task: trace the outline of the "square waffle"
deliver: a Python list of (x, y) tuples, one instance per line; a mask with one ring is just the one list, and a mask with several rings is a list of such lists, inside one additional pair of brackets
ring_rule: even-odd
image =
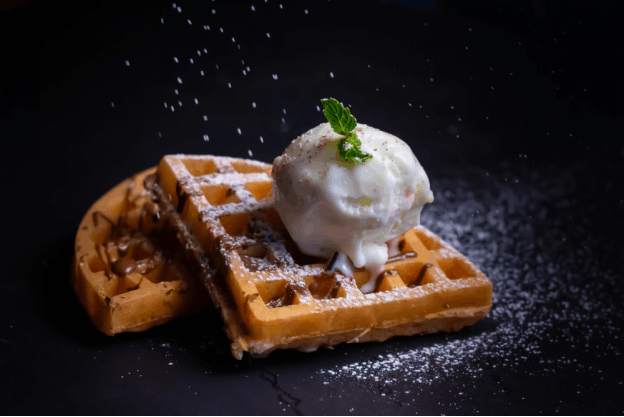
[(172, 217), (189, 233), (182, 234), (184, 246), (196, 249), (196, 260), (206, 272), (202, 278), (216, 306), (220, 309), (225, 322), (225, 329), (232, 342), (232, 354), (240, 359), (245, 351), (260, 357), (278, 348), (292, 348), (310, 352), (322, 346), (329, 347), (342, 342), (382, 341), (393, 336), (456, 331), (475, 322), (486, 315), (492, 305), (492, 285), (488, 278), (464, 256), (423, 227), (417, 227), (400, 237), (398, 245), (401, 253), (385, 265), (374, 292), (365, 294), (358, 289), (369, 280), (369, 273), (362, 269), (356, 270), (353, 277), (326, 271), (327, 260), (307, 256), (300, 252), (272, 206), (270, 165), (260, 162), (226, 157), (171, 155), (163, 158), (158, 168), (159, 181), (152, 190), (161, 200), (169, 202)]
[(96, 327), (105, 334), (112, 335), (123, 332), (137, 332), (162, 324), (176, 317), (197, 312), (209, 303), (209, 298), (203, 285), (195, 278), (196, 272), (189, 270), (188, 254), (175, 243), (177, 231), (167, 213), (154, 202), (143, 186), (144, 180), (156, 170), (151, 169), (134, 176), (118, 185), (103, 196), (92, 206), (82, 220), (76, 236), (71, 277), (71, 284), (81, 303)]

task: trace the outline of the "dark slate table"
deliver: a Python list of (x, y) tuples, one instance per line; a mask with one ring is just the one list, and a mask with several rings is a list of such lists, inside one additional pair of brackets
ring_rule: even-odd
[[(0, 13), (0, 132), (2, 183), (2, 256), (0, 320), (0, 374), (3, 414), (621, 414), (624, 410), (622, 344), (624, 171), (621, 13), (613, 3), (487, 1), (385, 2), (255, 0), (199, 2), (30, 2)], [(232, 359), (218, 313), (211, 309), (143, 333), (105, 337), (93, 327), (71, 291), (68, 276), (74, 236), (79, 221), (92, 202), (124, 178), (158, 163), (162, 155), (171, 153), (227, 155), (271, 162), (296, 136), (323, 121), (319, 99), (332, 96), (350, 105), (357, 120), (392, 133), (408, 142), (429, 174), (436, 201), (424, 209), (422, 223), (463, 252), (489, 276), (494, 285), (494, 306), (486, 319), (458, 333), (392, 339), (384, 343), (344, 345), (310, 354), (281, 350), (264, 359)]]

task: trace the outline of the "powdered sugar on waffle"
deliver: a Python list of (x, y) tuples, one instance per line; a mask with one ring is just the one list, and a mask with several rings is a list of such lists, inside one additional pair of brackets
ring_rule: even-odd
[[(265, 198), (259, 201), (255, 199), (252, 193), (246, 188), (245, 184), (271, 182), (266, 172), (236, 172), (236, 164), (244, 163), (240, 159), (227, 157), (218, 157), (202, 155), (171, 155), (165, 157), (179, 181), (182, 191), (186, 193), (200, 209), (201, 222), (211, 222), (211, 227), (221, 229), (218, 235), (226, 235), (225, 229), (218, 221), (219, 217), (229, 215), (243, 213), (259, 214), (271, 206), (272, 202), (270, 198)], [(251, 221), (253, 222), (255, 238), (251, 238), (247, 236), (231, 236), (234, 246), (261, 244), (266, 246), (280, 266), (276, 268), (276, 262), (263, 258), (250, 258), (250, 262), (260, 269), (268, 271), (268, 275), (263, 275), (261, 280), (283, 280), (296, 281), (305, 276), (321, 274), (323, 268), (316, 266), (302, 266), (296, 265), (290, 254), (285, 248), (280, 236), (273, 229), (261, 216), (253, 215)], [(216, 205), (210, 205), (200, 187), (226, 185), (239, 201)], [(214, 163), (215, 171), (197, 176), (193, 176), (183, 161), (199, 161), (205, 164)], [(261, 162), (250, 160), (243, 160), (247, 171), (250, 167), (265, 171), (269, 166)], [(227, 248), (222, 249), (224, 257), (232, 256)]]
[[(169, 161), (176, 178), (178, 178), (184, 191), (193, 198), (195, 203), (202, 211), (202, 221), (211, 220), (224, 215), (246, 212), (268, 207), (271, 202), (267, 199), (258, 202), (246, 187), (244, 183), (267, 182), (271, 179), (263, 172), (240, 173), (235, 170), (234, 164), (241, 161), (235, 158), (225, 157), (216, 157), (200, 155), (171, 155), (164, 157)], [(214, 206), (210, 205), (204, 196), (200, 187), (210, 185), (227, 185), (240, 201), (227, 204)], [(216, 171), (196, 177), (193, 177), (181, 159), (188, 161), (198, 161), (215, 163)], [(260, 170), (268, 168), (266, 164), (257, 161), (249, 160), (244, 163)]]
[[(201, 221), (208, 223), (213, 233), (223, 240), (218, 246), (229, 268), (241, 276), (254, 277), (246, 283), (251, 284), (269, 281), (302, 282), (307, 277), (320, 275), (326, 266), (322, 264), (299, 265), (285, 246), (286, 236), (281, 235), (267, 220), (265, 210), (271, 207), (271, 199), (267, 198), (257, 201), (246, 185), (256, 181), (265, 182), (269, 179), (264, 172), (255, 174), (250, 173), (255, 167), (266, 172), (269, 166), (260, 163), (250, 164), (245, 161), (224, 157), (174, 155), (165, 157), (164, 161), (172, 170), (178, 180), (177, 191), (179, 203), (178, 212), (184, 209), (184, 194), (189, 195), (195, 206), (199, 208)], [(379, 305), (426, 296), (431, 293), (444, 292), (474, 285), (470, 279), (452, 280), (446, 279), (442, 270), (436, 266), (438, 278), (433, 286), (411, 288), (403, 286), (390, 291), (362, 294), (351, 280), (339, 277), (338, 281), (344, 292), (341, 296), (312, 303), (312, 295), (305, 292), (300, 298), (304, 304), (315, 304), (310, 313), (319, 314), (329, 310), (343, 310), (350, 307)], [(430, 240), (431, 249), (445, 258), (457, 259), (471, 268), (467, 276), (482, 277), (476, 268), (459, 253), (425, 229), (419, 228)], [(228, 234), (226, 225), (220, 221), (222, 215), (248, 215), (237, 222), (246, 222), (244, 235)], [(227, 185), (226, 201), (212, 206), (208, 201), (213, 196), (203, 193), (201, 187), (211, 185)], [(245, 174), (236, 171), (237, 163)]]

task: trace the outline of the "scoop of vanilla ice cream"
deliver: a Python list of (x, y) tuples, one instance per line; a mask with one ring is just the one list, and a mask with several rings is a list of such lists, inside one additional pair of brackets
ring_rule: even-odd
[(338, 140), (342, 137), (333, 131), (329, 123), (324, 123), (310, 130), (293, 141), (280, 157), (275, 158), (272, 174), (275, 207), (291, 236), (303, 252), (315, 256), (329, 257), (336, 251), (347, 254), (356, 267), (385, 263), (388, 258), (388, 248), (385, 242), (404, 233), (420, 223), (420, 213), (425, 203), (434, 201), (427, 175), (407, 144), (395, 136), (363, 124), (357, 124), (355, 131), (362, 143), (361, 150), (373, 156), (366, 163), (358, 165), (348, 164), (341, 160), (337, 152)]

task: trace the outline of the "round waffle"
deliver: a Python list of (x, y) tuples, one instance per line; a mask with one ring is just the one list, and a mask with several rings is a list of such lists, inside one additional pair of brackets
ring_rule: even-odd
[(123, 332), (136, 332), (160, 325), (176, 317), (197, 312), (210, 302), (205, 288), (197, 278), (198, 274), (189, 268), (188, 253), (179, 245), (170, 215), (144, 189), (144, 180), (154, 180), (155, 167), (134, 176), (119, 184), (95, 202), (83, 218), (76, 236), (71, 272), (71, 284), (77, 296), (95, 326), (105, 334), (112, 335)]

